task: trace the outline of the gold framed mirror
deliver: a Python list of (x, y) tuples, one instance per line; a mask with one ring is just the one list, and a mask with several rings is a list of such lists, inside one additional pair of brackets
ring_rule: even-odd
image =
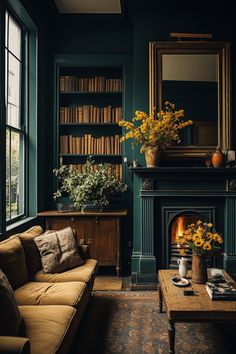
[(165, 154), (167, 158), (178, 157), (182, 158), (195, 157), (201, 158), (211, 151), (215, 150), (216, 146), (220, 146), (222, 150), (231, 149), (231, 90), (230, 67), (230, 42), (200, 41), (184, 41), (180, 42), (149, 42), (149, 94), (150, 100), (149, 104), (150, 112), (161, 110), (164, 106), (165, 101), (169, 101), (176, 104), (176, 109), (184, 109), (186, 119), (192, 119), (193, 125), (185, 129), (181, 137), (181, 145), (172, 146), (167, 150)]

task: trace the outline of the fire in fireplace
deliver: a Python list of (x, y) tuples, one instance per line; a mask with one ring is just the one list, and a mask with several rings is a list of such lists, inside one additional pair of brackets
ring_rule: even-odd
[[(184, 213), (175, 217), (172, 222), (171, 229), (170, 253), (171, 257), (170, 258), (170, 262), (172, 265), (177, 264), (177, 259), (180, 258), (179, 248), (176, 243), (176, 237), (182, 235), (183, 233), (187, 228), (187, 226), (193, 223), (195, 223), (201, 218), (195, 213)], [(186, 251), (184, 257), (188, 258), (188, 262), (190, 263), (191, 262), (191, 258), (192, 252), (190, 249), (186, 249)]]

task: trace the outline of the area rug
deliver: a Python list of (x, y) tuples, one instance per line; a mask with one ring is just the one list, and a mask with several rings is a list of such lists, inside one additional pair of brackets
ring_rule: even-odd
[[(160, 314), (158, 310), (158, 295), (156, 291), (129, 292), (122, 291), (116, 292), (112, 291), (102, 292), (97, 291), (93, 293), (84, 317), (77, 333), (74, 345), (70, 354), (168, 354), (168, 344), (167, 321), (165, 313)], [(194, 323), (192, 324), (176, 324), (176, 354), (231, 354), (236, 353), (235, 338), (235, 324), (220, 325), (207, 323)]]
[(118, 276), (97, 276), (94, 283), (93, 290), (96, 291), (118, 291), (122, 289), (122, 279), (117, 277)]

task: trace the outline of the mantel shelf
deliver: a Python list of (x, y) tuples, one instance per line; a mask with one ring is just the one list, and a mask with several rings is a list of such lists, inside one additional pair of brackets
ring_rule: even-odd
[(133, 173), (138, 175), (143, 178), (151, 178), (159, 180), (161, 179), (170, 180), (180, 179), (185, 180), (196, 180), (201, 179), (208, 180), (212, 179), (214, 180), (218, 179), (219, 180), (236, 179), (236, 168), (228, 168), (224, 167), (218, 168), (196, 167), (158, 167), (154, 168), (140, 167), (131, 167), (130, 170)]

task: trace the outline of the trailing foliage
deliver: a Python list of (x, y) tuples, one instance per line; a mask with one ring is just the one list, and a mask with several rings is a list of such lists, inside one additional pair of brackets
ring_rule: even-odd
[(53, 196), (55, 200), (66, 193), (73, 202), (76, 209), (84, 210), (89, 205), (93, 205), (97, 206), (101, 209), (109, 204), (109, 200), (118, 193), (123, 192), (127, 190), (127, 186), (118, 179), (113, 171), (112, 172), (111, 164), (105, 163), (99, 164), (97, 169), (94, 168), (95, 161), (89, 156), (84, 166), (83, 172), (79, 171), (72, 166), (63, 165), (58, 169), (52, 170), (57, 177), (59, 182), (59, 189), (55, 192)]

